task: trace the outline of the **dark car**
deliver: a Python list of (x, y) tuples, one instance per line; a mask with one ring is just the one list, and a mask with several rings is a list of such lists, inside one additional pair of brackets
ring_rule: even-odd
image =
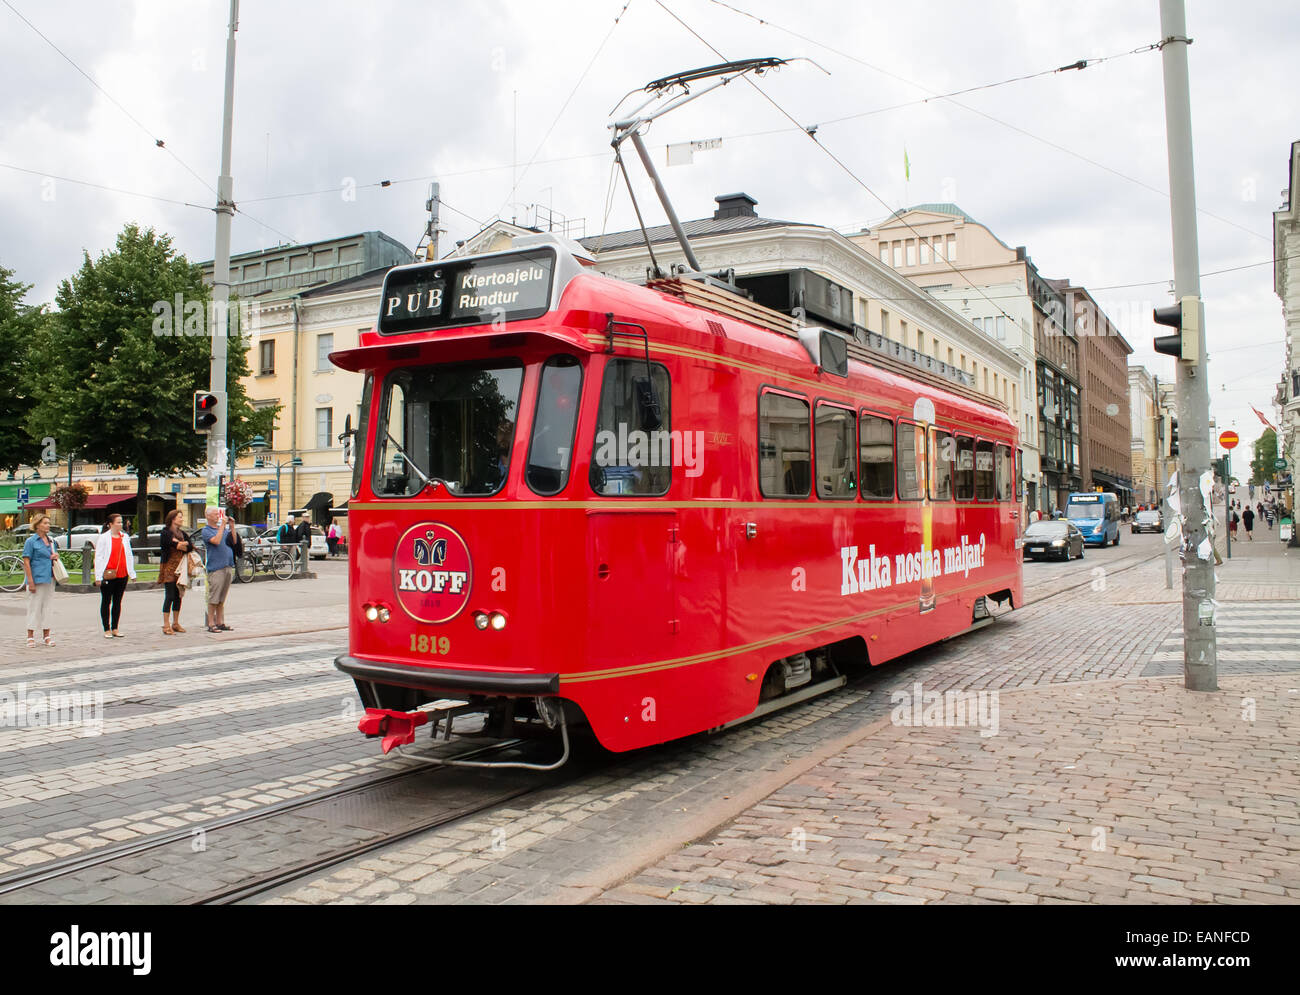
[(1084, 538), (1082, 532), (1071, 522), (1066, 520), (1032, 522), (1026, 530), (1022, 539), (1023, 559), (1044, 558), (1056, 558), (1068, 561), (1076, 556), (1082, 558), (1084, 554)]
[(1162, 533), (1164, 530), (1161, 512), (1154, 510), (1143, 510), (1137, 512), (1131, 525), (1131, 533), (1148, 532)]

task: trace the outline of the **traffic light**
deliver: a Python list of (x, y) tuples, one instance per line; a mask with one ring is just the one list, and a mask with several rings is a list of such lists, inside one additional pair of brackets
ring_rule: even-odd
[(193, 397), (193, 427), (196, 432), (205, 433), (211, 430), (217, 422), (218, 418), (217, 410), (220, 402), (219, 396), (215, 393), (203, 391), (195, 391)]
[(1153, 343), (1156, 352), (1172, 356), (1178, 359), (1195, 362), (1199, 359), (1200, 341), (1200, 299), (1193, 296), (1186, 296), (1177, 304), (1153, 310), (1153, 319), (1155, 323), (1179, 329), (1175, 334), (1156, 337)]
[(1172, 416), (1170, 420), (1169, 443), (1169, 457), (1175, 457), (1179, 455), (1178, 428), (1178, 419)]

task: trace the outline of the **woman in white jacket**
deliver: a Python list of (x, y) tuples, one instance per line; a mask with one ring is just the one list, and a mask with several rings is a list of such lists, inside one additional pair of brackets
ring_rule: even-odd
[(120, 618), (122, 598), (128, 582), (136, 577), (135, 559), (130, 542), (130, 536), (123, 531), (121, 514), (110, 515), (107, 529), (100, 534), (96, 542), (94, 565), (94, 583), (101, 588), (101, 601), (100, 612), (105, 638), (121, 637), (118, 628)]

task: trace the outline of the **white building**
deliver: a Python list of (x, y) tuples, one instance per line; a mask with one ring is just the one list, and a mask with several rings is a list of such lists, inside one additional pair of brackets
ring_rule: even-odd
[[(1285, 363), (1274, 404), (1280, 409), (1278, 456), (1288, 462), (1287, 472), (1293, 481), (1300, 452), (1300, 200), (1300, 141), (1292, 142), (1288, 163), (1288, 187), (1283, 192), (1283, 204), (1274, 214), (1275, 291), (1281, 300), (1284, 317)], [(1290, 507), (1294, 508), (1294, 486), (1284, 488)]]

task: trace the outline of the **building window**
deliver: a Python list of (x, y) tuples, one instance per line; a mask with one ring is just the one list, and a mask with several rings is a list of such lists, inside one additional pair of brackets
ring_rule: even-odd
[(852, 499), (856, 492), (856, 476), (854, 462), (854, 414), (851, 410), (820, 403), (817, 406), (816, 429), (817, 496), (826, 499)]
[(890, 261), (890, 251), (888, 243), (882, 242), (880, 245), (880, 259), (882, 263), (888, 265)]
[(931, 263), (930, 241), (926, 238), (920, 239), (920, 263), (923, 265)]
[(947, 253), (946, 258), (950, 261), (955, 261), (957, 257), (955, 235), (949, 234), (946, 238)]
[(766, 497), (808, 497), (811, 492), (811, 457), (810, 406), (804, 399), (765, 390), (759, 401), (759, 457), (760, 491)]
[(316, 448), (321, 449), (330, 448), (332, 443), (332, 408), (317, 408), (316, 413)]
[(899, 240), (893, 243), (893, 262), (894, 268), (901, 268), (903, 264), (903, 253), (902, 244)]
[(995, 337), (999, 340), (1005, 340), (1006, 336), (1006, 315), (1000, 315), (996, 317), (995, 332)]
[(954, 356), (954, 352), (953, 348), (949, 347), (947, 351), (947, 364), (951, 367), (953, 364)]
[(888, 339), (890, 332), (890, 313), (882, 308), (881, 311), (881, 334)]
[(915, 240), (910, 239), (906, 241), (906, 266), (916, 266), (916, 245)]
[(924, 354), (924, 332), (918, 329), (917, 334), (917, 346), (916, 346), (918, 353)]
[(333, 341), (334, 337), (332, 333), (317, 335), (317, 372), (324, 372), (332, 370), (333, 366), (328, 357), (329, 353), (333, 351)]
[(262, 374), (270, 374), (274, 372), (274, 364), (275, 344), (274, 340), (262, 340), (259, 345), (259, 372)]
[(900, 329), (899, 342), (906, 347), (908, 339), (908, 327), (906, 321), (900, 321)]

